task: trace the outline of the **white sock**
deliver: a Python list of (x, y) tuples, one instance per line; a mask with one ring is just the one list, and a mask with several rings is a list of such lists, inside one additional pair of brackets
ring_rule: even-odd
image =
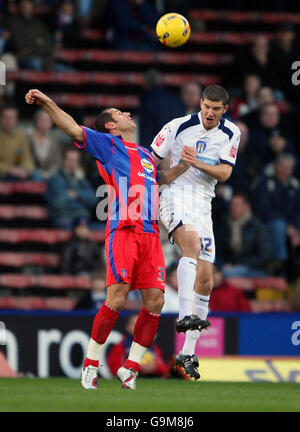
[(135, 342), (132, 342), (132, 343), (129, 354), (128, 359), (139, 364), (140, 364), (142, 359), (148, 348), (144, 347), (141, 345)]
[(192, 315), (191, 301), (191, 297), (193, 292), (196, 275), (197, 260), (187, 257), (182, 257), (179, 261), (177, 269), (178, 292), (179, 304), (179, 319), (183, 318), (187, 315)]
[(91, 360), (99, 361), (100, 356), (104, 346), (104, 344), (99, 344), (91, 338), (88, 347), (88, 349), (86, 357)]
[(206, 320), (209, 310), (209, 304), (210, 296), (205, 296), (201, 294), (199, 294), (194, 291), (193, 292), (191, 298), (192, 310), (193, 314), (194, 314), (198, 315), (200, 319), (205, 320)]
[[(197, 294), (194, 290), (191, 297), (191, 305), (192, 313), (199, 316), (199, 319), (206, 320), (208, 313), (208, 309), (210, 296), (206, 296)], [(194, 355), (195, 351), (196, 344), (200, 336), (201, 332), (198, 330), (188, 330), (185, 334), (185, 342), (181, 352), (186, 355)]]

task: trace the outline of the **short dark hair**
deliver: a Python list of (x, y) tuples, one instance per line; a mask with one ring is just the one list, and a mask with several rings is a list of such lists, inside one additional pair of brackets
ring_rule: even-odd
[(80, 154), (76, 148), (75, 146), (71, 145), (67, 145), (63, 150), (62, 155), (62, 159), (65, 160), (67, 154), (71, 152), (74, 152), (80, 155)]
[(19, 110), (16, 105), (15, 105), (11, 103), (8, 103), (6, 104), (2, 106), (1, 105), (0, 112), (0, 116), (2, 116), (3, 112), (9, 110), (13, 110), (17, 111), (18, 114), (19, 112)]
[(113, 108), (106, 108), (96, 117), (95, 122), (95, 129), (99, 132), (108, 133), (109, 131), (105, 126), (106, 123), (112, 121), (114, 121), (112, 117), (111, 111), (109, 111)]
[(235, 191), (232, 197), (232, 199), (235, 198), (239, 198), (243, 199), (243, 200), (246, 204), (251, 205), (250, 199), (248, 195), (246, 195), (248, 194), (242, 191), (237, 191), (239, 190)]
[(229, 100), (229, 95), (226, 89), (219, 85), (210, 85), (204, 89), (201, 96), (202, 100), (207, 99), (211, 101), (216, 102), (222, 101), (222, 102), (224, 106), (228, 104)]

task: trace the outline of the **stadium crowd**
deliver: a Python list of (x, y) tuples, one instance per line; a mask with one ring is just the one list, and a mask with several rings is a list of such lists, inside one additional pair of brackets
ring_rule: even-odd
[[(250, 301), (257, 293), (241, 291), (238, 285), (232, 285), (233, 278), (283, 278), (291, 288), (291, 293), (283, 294), (284, 299), (292, 300), (290, 308), (299, 308), (299, 300), (293, 291), (300, 277), (300, 140), (297, 131), (300, 118), (300, 86), (294, 86), (291, 77), (291, 66), (299, 52), (299, 29), (291, 22), (282, 22), (271, 40), (264, 34), (259, 34), (249, 43), (236, 50), (233, 61), (221, 77), (221, 82), (229, 91), (231, 97), (229, 118), (235, 121), (242, 132), (237, 164), (230, 179), (217, 185), (213, 209), (217, 254), (215, 284), (211, 300), (211, 311), (251, 311)], [(71, 239), (60, 250), (61, 264), (55, 272), (65, 275), (83, 275), (91, 278), (91, 292), (84, 295), (74, 307), (95, 309), (103, 299), (103, 270), (104, 263), (103, 244), (93, 240), (93, 230), (104, 230), (96, 217), (97, 198), (95, 190), (101, 183), (95, 163), (86, 155), (81, 155), (64, 136), (55, 129), (49, 116), (42, 110), (29, 111), (19, 97), (30, 87), (9, 81), (0, 90), (0, 182), (38, 182), (46, 185), (42, 200), (49, 210), (49, 228), (72, 231)], [(81, 70), (79, 65), (71, 65), (55, 55), (61, 49), (76, 49), (80, 43), (80, 34), (96, 28), (104, 31), (103, 48), (109, 50), (159, 51), (163, 49), (153, 37), (153, 29), (159, 16), (171, 10), (183, 13), (188, 17), (191, 9), (214, 8), (214, 2), (169, 0), (113, 0), (107, 1), (79, 0), (69, 1), (47, 0), (0, 1), (0, 54), (8, 72), (29, 71), (53, 71), (67, 74)], [(195, 79), (183, 84), (174, 91), (163, 78), (159, 68), (148, 65), (144, 72), (144, 86), (134, 113), (139, 122), (138, 142), (147, 148), (160, 128), (170, 120), (197, 111), (203, 85)], [(163, 227), (161, 235), (168, 269), (165, 312), (176, 312), (176, 263), (180, 253), (166, 241), (166, 234)], [(276, 11), (294, 11), (292, 2), (276, 1)], [(141, 304), (138, 295), (129, 299), (128, 308), (133, 309)], [(232, 9), (239, 10), (247, 8), (242, 0), (236, 0)], [(255, 10), (268, 10), (268, 5), (260, 1)], [(28, 268), (18, 270), (20, 274), (36, 271)], [(205, 23), (198, 22), (194, 27), (205, 28)], [(79, 112), (80, 120), (85, 118), (82, 108)], [(118, 70), (126, 71), (120, 63)]]

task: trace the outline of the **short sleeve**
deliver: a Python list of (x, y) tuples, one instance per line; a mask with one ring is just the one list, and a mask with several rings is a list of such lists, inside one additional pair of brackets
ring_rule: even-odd
[(166, 124), (156, 136), (153, 141), (151, 145), (151, 149), (154, 155), (160, 159), (164, 159), (165, 158), (169, 155), (173, 141), (174, 143), (175, 129), (173, 123), (174, 122), (168, 122), (170, 123)]
[(74, 143), (78, 148), (87, 151), (91, 155), (98, 160), (103, 164), (106, 164), (111, 158), (113, 154), (113, 138), (110, 134), (102, 133), (92, 129), (85, 127), (81, 126), (84, 133), (84, 143), (78, 143), (74, 141)]
[(220, 163), (225, 163), (230, 165), (234, 168), (237, 156), (241, 133), (240, 132), (236, 132), (230, 140), (225, 144), (221, 150), (220, 155)]

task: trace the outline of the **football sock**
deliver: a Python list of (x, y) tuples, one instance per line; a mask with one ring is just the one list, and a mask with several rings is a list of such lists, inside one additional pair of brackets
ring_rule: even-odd
[(99, 358), (102, 348), (114, 325), (119, 313), (115, 311), (111, 308), (104, 302), (97, 313), (94, 319), (92, 329), (91, 339), (88, 347), (87, 358), (85, 359), (84, 366), (92, 365), (97, 367), (97, 361), (99, 365)]
[(98, 367), (99, 365), (99, 360), (101, 352), (103, 348), (104, 344), (99, 344), (96, 342), (91, 338), (89, 342), (86, 358), (84, 362), (84, 367), (90, 366)]
[(140, 312), (139, 316), (136, 322), (134, 329), (134, 336), (132, 344), (130, 350), (128, 358), (124, 365), (127, 368), (131, 368), (136, 371), (140, 370), (139, 369), (139, 365), (144, 355), (147, 350), (152, 344), (157, 331), (160, 317), (160, 314), (156, 314), (149, 312), (144, 306)]
[[(194, 290), (191, 297), (191, 303), (192, 313), (198, 315), (201, 320), (206, 320), (208, 313), (208, 309), (210, 296), (206, 296), (197, 294)], [(196, 343), (200, 336), (201, 332), (198, 330), (188, 330), (186, 333), (185, 342), (181, 352), (186, 355), (193, 355), (195, 352)]]
[(197, 260), (187, 257), (182, 257), (179, 261), (177, 269), (178, 290), (179, 306), (179, 320), (187, 316), (192, 314), (191, 302), (191, 298), (193, 291), (196, 275)]

